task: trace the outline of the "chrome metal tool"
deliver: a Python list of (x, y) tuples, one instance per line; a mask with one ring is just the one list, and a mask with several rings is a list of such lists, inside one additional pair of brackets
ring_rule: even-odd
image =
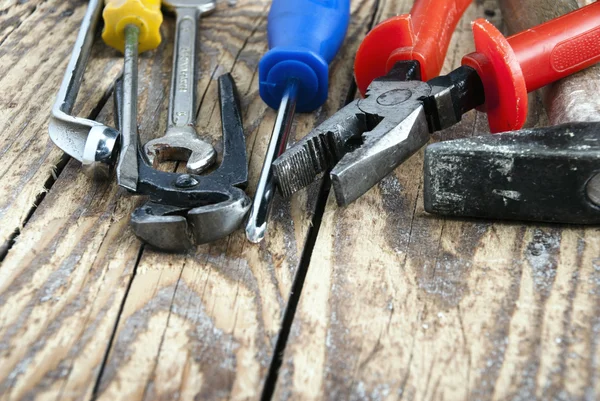
[(103, 16), (105, 22), (102, 37), (106, 44), (124, 53), (123, 82), (123, 114), (120, 122), (121, 130), (121, 149), (116, 171), (118, 185), (135, 192), (138, 178), (137, 164), (135, 162), (138, 141), (137, 120), (138, 62), (138, 52), (154, 49), (160, 44), (161, 38), (159, 29), (163, 19), (160, 8), (161, 4), (159, 0), (106, 0)]
[(259, 62), (260, 96), (267, 104), (278, 111), (277, 116), (261, 172), (252, 207), (246, 226), (246, 234), (249, 241), (257, 243), (264, 238), (271, 206), (275, 195), (275, 182), (273, 172), (273, 162), (286, 148), (296, 109), (300, 112), (311, 112), (320, 107), (327, 99), (329, 82), (329, 65), (342, 45), (348, 27), (350, 15), (350, 0), (324, 2), (309, 0), (274, 0), (269, 13), (267, 29), (270, 49)]
[[(149, 201), (134, 211), (131, 217), (131, 225), (137, 237), (158, 249), (175, 252), (184, 251), (196, 245), (206, 243), (225, 237), (238, 228), (247, 214), (251, 201), (242, 189), (247, 185), (248, 171), (245, 139), (238, 96), (234, 81), (229, 73), (219, 77), (219, 91), (223, 136), (223, 155), (221, 164), (217, 169), (206, 175), (167, 172), (156, 170), (140, 147), (136, 160), (139, 173), (136, 194), (149, 196)], [(117, 123), (122, 120), (123, 103), (122, 85), (117, 85), (115, 93)]]
[[(425, 210), (432, 213), (457, 217), (476, 217), (490, 219), (505, 219), (577, 224), (600, 224), (600, 99), (597, 95), (600, 87), (600, 65), (595, 65), (585, 71), (572, 75), (542, 89), (541, 95), (551, 126), (442, 142), (428, 146), (425, 152), (423, 193)], [(579, 8), (576, 0), (500, 0), (499, 4), (510, 30), (514, 32), (524, 30)]]
[(264, 238), (267, 227), (268, 219), (276, 188), (274, 180), (272, 163), (277, 157), (283, 153), (288, 142), (288, 138), (291, 131), (296, 106), (298, 87), (298, 82), (292, 79), (283, 95), (273, 130), (271, 139), (268, 146), (256, 191), (245, 230), (247, 238), (250, 242), (259, 243)]
[(125, 120), (122, 125), (128, 134), (122, 137), (117, 130), (95, 121), (70, 115), (77, 97), (90, 54), (93, 40), (104, 2), (97, 0), (91, 0), (84, 18), (55, 104), (53, 108), (49, 128), (49, 134), (54, 143), (69, 155), (82, 162), (85, 172), (96, 178), (107, 178), (118, 158), (117, 178), (121, 185), (133, 191), (137, 180), (135, 167), (124, 162), (132, 158), (127, 156), (135, 146), (131, 143), (137, 139), (136, 113), (137, 105), (137, 63), (138, 51), (144, 51), (156, 48), (161, 42), (159, 29), (162, 22), (159, 0), (107, 0), (103, 15), (105, 20), (102, 37), (106, 44), (125, 53), (124, 66), (126, 107), (124, 113)]
[(200, 173), (213, 164), (216, 158), (216, 152), (211, 144), (199, 138), (195, 127), (196, 117), (196, 81), (197, 76), (196, 65), (197, 52), (196, 45), (199, 17), (215, 10), (215, 0), (163, 0), (162, 4), (166, 9), (174, 11), (177, 19), (176, 24), (175, 44), (170, 95), (168, 124), (165, 136), (148, 141), (144, 147), (148, 158), (151, 163), (175, 160), (187, 162), (187, 169), (189, 173), (196, 174)]
[(103, 4), (102, 0), (90, 0), (86, 13), (84, 17), (55, 103), (52, 109), (52, 113), (49, 125), (49, 136), (55, 144), (70, 156), (81, 162), (86, 174), (95, 178), (104, 179), (109, 176), (118, 156), (120, 143), (120, 135), (118, 131), (99, 122), (84, 118), (71, 115), (79, 91), (90, 54), (95, 34), (101, 14)]
[[(431, 132), (450, 126), (459, 121), (461, 114), (483, 102), (483, 87), (474, 70), (469, 68), (460, 69), (448, 76), (426, 82), (419, 81), (419, 66), (416, 61), (399, 62), (386, 76), (373, 81), (369, 87), (366, 98), (353, 101), (288, 150), (274, 162), (274, 166), (279, 188), (284, 196), (288, 196), (311, 183), (329, 170), (338, 205), (347, 205), (363, 194), (428, 142)], [(443, 119), (434, 112), (436, 101), (445, 106)], [(462, 94), (456, 88), (470, 88)]]
[[(506, 38), (488, 21), (481, 18), (472, 24), (477, 52), (463, 56), (462, 66), (444, 76), (435, 77), (426, 82), (416, 81), (422, 76), (423, 66), (419, 60), (402, 60), (395, 63), (389, 73), (370, 82), (365, 99), (359, 99), (345, 107), (288, 150), (274, 162), (275, 175), (281, 192), (287, 196), (307, 185), (329, 170), (338, 205), (346, 205), (358, 198), (428, 142), (430, 134), (458, 123), (467, 111), (484, 106), (492, 133), (522, 128), (527, 115), (527, 93), (600, 62), (600, 46), (582, 46), (581, 43), (600, 44), (600, 1), (545, 23)], [(376, 28), (368, 35), (376, 38), (362, 42), (376, 47), (389, 32), (384, 21), (382, 30)], [(391, 60), (395, 61), (398, 53), (405, 54), (405, 48), (391, 54)], [(411, 20), (405, 18), (400, 26), (405, 27)], [(559, 64), (555, 62), (557, 55), (561, 55)], [(408, 52), (410, 58), (416, 53)]]

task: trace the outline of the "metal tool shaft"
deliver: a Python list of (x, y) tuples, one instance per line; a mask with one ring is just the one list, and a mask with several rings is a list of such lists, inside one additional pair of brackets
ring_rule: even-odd
[(196, 45), (199, 22), (199, 17), (214, 10), (215, 4), (214, 0), (170, 0), (161, 3), (176, 14), (176, 25), (169, 107), (168, 126), (164, 136), (151, 140), (145, 144), (145, 152), (152, 163), (156, 157), (158, 163), (169, 160), (186, 161), (188, 173), (199, 174), (212, 165), (216, 158), (216, 152), (212, 145), (199, 137), (195, 126), (196, 120), (196, 108), (197, 60)]
[(138, 143), (137, 118), (138, 63), (139, 28), (134, 25), (128, 25), (125, 29), (125, 47), (123, 77), (123, 112), (121, 118), (120, 124), (122, 132), (122, 146), (119, 161), (117, 168), (117, 179), (120, 186), (132, 191), (136, 191), (138, 179), (137, 149)]
[(82, 162), (86, 174), (98, 178), (107, 178), (115, 161), (119, 139), (119, 133), (114, 129), (96, 121), (72, 115), (76, 99), (83, 79), (86, 66), (90, 56), (96, 30), (102, 11), (103, 2), (98, 0), (90, 0), (86, 13), (84, 17), (66, 70), (54, 105), (49, 125), (49, 136), (56, 145), (70, 156)]
[(269, 215), (275, 191), (275, 187), (272, 162), (280, 155), (284, 152), (288, 139), (290, 133), (295, 112), (298, 89), (298, 81), (292, 78), (288, 83), (280, 104), (276, 121), (268, 147), (250, 214), (246, 227), (246, 235), (249, 241), (256, 243), (262, 241), (265, 235)]
[(196, 102), (195, 78), (196, 70), (196, 40), (198, 28), (198, 11), (194, 8), (182, 8), (177, 8), (176, 36), (173, 63), (173, 69), (171, 85), (171, 92), (169, 108), (169, 127), (174, 126), (186, 126), (195, 124)]

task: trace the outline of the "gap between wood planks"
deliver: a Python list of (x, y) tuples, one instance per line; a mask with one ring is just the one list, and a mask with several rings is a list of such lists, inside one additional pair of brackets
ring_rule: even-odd
[[(329, 197), (331, 186), (329, 171), (327, 171), (322, 180), (317, 199), (314, 212), (296, 273), (283, 317), (281, 326), (261, 396), (261, 401), (270, 401), (273, 397), (277, 383), (279, 371), (281, 367), (287, 343), (294, 318), (311, 261), (312, 255), (314, 250)], [(343, 105), (347, 105), (355, 99), (357, 92), (357, 87), (353, 76), (351, 76), (352, 83), (347, 94)], [(380, 9), (381, 0), (376, 0), (372, 15), (367, 28), (371, 30), (377, 20), (377, 16)]]
[[(0, 244), (0, 265), (4, 260), (10, 250), (14, 245), (22, 230), (27, 224), (43, 201), (60, 176), (70, 160), (73, 159), (65, 152), (54, 168), (52, 174), (48, 177), (43, 186), (43, 189), (36, 197), (24, 220), (21, 228), (17, 228), (4, 244)], [(103, 95), (98, 103), (85, 119), (95, 120), (105, 106), (112, 95), (114, 90), (114, 83)], [(30, 14), (30, 15), (34, 13), (38, 6), (37, 5)]]
[[(289, 334), (295, 314), (318, 235), (329, 195), (331, 183), (327, 174), (321, 183), (314, 211), (291, 289), (288, 302), (285, 309), (276, 343), (262, 391), (262, 400), (268, 400), (272, 398)], [(101, 364), (92, 395), (92, 399), (97, 397), (99, 387), (110, 351), (115, 338), (123, 308), (128, 298), (130, 288), (136, 276), (137, 268), (144, 253), (145, 247), (140, 243), (139, 251), (130, 280), (127, 286), (112, 333), (109, 339), (107, 349)], [(22, 226), (26, 226), (51, 189), (63, 172), (71, 157), (64, 154), (51, 175), (47, 179), (44, 185), (44, 190), (37, 197), (29, 210)], [(89, 114), (86, 118), (95, 119), (113, 94), (114, 88), (114, 83), (104, 94), (94, 109)], [(6, 243), (0, 245), (0, 264), (4, 259), (15, 243), (21, 232), (22, 228), (16, 230)], [(380, 1), (376, 0), (368, 27), (371, 28), (376, 20), (380, 7)], [(356, 96), (356, 86), (353, 84), (348, 91), (344, 104), (351, 102)], [(236, 56), (232, 69), (246, 46), (245, 42)], [(206, 91), (199, 96), (198, 109), (206, 95)], [(27, 15), (33, 14), (38, 8), (37, 4)], [(353, 76), (349, 76), (348, 80), (353, 80)], [(175, 171), (180, 164), (176, 164)], [(245, 40), (247, 42), (252, 35)], [(216, 69), (211, 75), (215, 75)]]
[[(99, 372), (96, 379), (92, 393), (91, 399), (94, 400), (99, 396), (100, 388), (105, 369), (117, 334), (122, 314), (128, 298), (130, 290), (137, 274), (137, 271), (145, 249), (145, 244), (141, 243), (138, 255), (136, 259), (135, 264), (122, 300), (119, 309), (110, 338), (109, 339), (105, 354), (100, 365)], [(229, 72), (232, 72), (240, 55), (243, 51), (249, 39), (255, 32), (258, 28), (259, 24), (256, 24), (252, 32), (241, 47), (237, 54)], [(199, 116), (199, 111), (208, 91), (208, 85), (199, 98), (196, 113), (196, 120)], [(172, 172), (176, 172), (183, 163), (178, 161), (174, 165)], [(218, 66), (210, 73), (211, 77), (211, 81), (215, 79), (215, 73), (219, 70)]]

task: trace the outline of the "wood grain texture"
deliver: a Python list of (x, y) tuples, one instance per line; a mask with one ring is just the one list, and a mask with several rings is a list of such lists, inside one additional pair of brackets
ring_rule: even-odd
[[(0, 267), (0, 395), (0, 399), (85, 399), (90, 397), (107, 349), (127, 286), (136, 263), (140, 245), (127, 230), (128, 216), (136, 200), (123, 196), (114, 184), (92, 182), (81, 174), (79, 162), (70, 161), (16, 240)], [(14, 79), (4, 76), (2, 95), (13, 95), (20, 103), (13, 113), (20, 125), (7, 120), (3, 134), (13, 130), (13, 137), (4, 136), (0, 139), (8, 151), (4, 153), (2, 185), (19, 194), (15, 180), (23, 180), (21, 191), (34, 199), (53, 172), (53, 166), (63, 155), (49, 140), (47, 128), (50, 109), (62, 78), (75, 36), (85, 9), (85, 3), (49, 1), (35, 11), (34, 16), (48, 8), (11, 49), (4, 48), (21, 33), (16, 30), (0, 48), (7, 56), (2, 58)], [(95, 47), (76, 109), (82, 115), (96, 115), (121, 68), (119, 56), (100, 42)], [(28, 214), (33, 201), (7, 198), (12, 203), (1, 221), (6, 224), (19, 213)], [(143, 103), (148, 101), (149, 79), (139, 83)], [(98, 119), (112, 122), (111, 102)], [(34, 54), (47, 54), (48, 59), (36, 67)], [(142, 70), (153, 68), (152, 60), (143, 59)], [(10, 65), (8, 57), (14, 58), (17, 65)], [(33, 55), (25, 58), (18, 58), (20, 53)], [(63, 14), (58, 21), (51, 16)], [(145, 120), (152, 120), (151, 114), (147, 113)]]
[[(600, 232), (598, 228), (523, 225), (484, 221), (440, 219), (424, 212), (422, 202), (422, 153), (418, 153), (363, 197), (345, 209), (336, 207), (334, 197), (330, 197), (291, 331), (278, 381), (275, 400), (288, 400), (592, 400), (600, 397), (599, 345), (600, 271)], [(469, 22), (477, 17), (500, 18), (494, 2), (478, 2), (469, 9), (454, 36), (444, 71), (459, 65), (461, 55), (473, 49)], [(436, 136), (435, 140), (467, 136), (486, 129), (485, 115), (469, 113), (462, 123)], [(412, 1), (382, 1), (381, 19), (408, 11)]]
[[(0, 259), (8, 248), (12, 236), (20, 230), (40, 198), (46, 191), (46, 186), (53, 181), (55, 168), (64, 153), (54, 146), (47, 133), (50, 111), (64, 73), (81, 20), (85, 11), (85, 4), (78, 1), (63, 1), (47, 0), (39, 5), (6, 39), (0, 47), (0, 193), (4, 195), (0, 199)], [(96, 115), (120, 68), (121, 62), (101, 42), (94, 49), (95, 58), (88, 68), (75, 111), (84, 116)], [(89, 77), (94, 77), (90, 85)]]
[[(86, 5), (74, 0), (0, 0), (0, 194), (0, 400), (47, 399), (59, 400), (256, 399), (260, 396), (304, 245), (317, 199), (318, 183), (285, 202), (277, 197), (267, 240), (259, 246), (247, 243), (241, 232), (185, 255), (163, 255), (141, 246), (128, 227), (129, 214), (141, 202), (112, 183), (94, 183), (81, 174), (79, 163), (66, 160), (47, 136), (47, 121)], [(423, 213), (421, 194), (421, 153), (360, 200), (346, 209), (338, 209), (330, 198), (286, 352), (274, 399), (574, 399), (589, 400), (599, 398), (600, 279), (600, 230), (452, 220), (440, 220)], [(241, 92), (250, 166), (250, 192), (255, 188), (275, 116), (258, 97), (257, 63), (266, 50), (266, 17), (269, 0), (240, 0), (234, 9), (220, 1), (217, 13), (201, 21), (198, 132), (222, 150), (216, 78), (231, 70)], [(350, 89), (353, 55), (372, 18), (381, 19), (410, 8), (410, 0), (352, 0), (353, 18), (346, 43), (332, 67), (329, 102), (315, 113), (296, 117), (296, 140), (341, 107)], [(165, 131), (172, 52), (173, 20), (168, 15), (162, 28), (163, 45), (140, 59), (139, 124), (143, 142)], [(112, 102), (108, 97), (122, 64), (120, 56), (97, 41), (76, 108), (77, 113), (112, 124)], [(484, 15), (498, 24), (500, 17), (493, 1), (487, 0), (470, 9), (452, 43), (445, 71), (458, 64), (463, 53), (473, 49), (468, 19)], [(485, 116), (471, 113), (462, 124), (435, 137), (459, 137), (486, 130)], [(530, 125), (545, 121), (538, 108), (531, 113)]]
[[(0, 267), (0, 295), (3, 306), (0, 311), (0, 394), (2, 399), (43, 398), (67, 399), (108, 398), (184, 398), (235, 399), (258, 398), (269, 362), (311, 217), (315, 187), (291, 203), (277, 200), (268, 240), (259, 246), (249, 245), (241, 232), (186, 256), (158, 254), (142, 248), (127, 227), (129, 215), (138, 202), (113, 185), (90, 182), (80, 173), (78, 163), (70, 161), (20, 234)], [(201, 31), (199, 131), (221, 149), (216, 77), (231, 70), (241, 91), (250, 160), (251, 189), (255, 186), (276, 114), (261, 102), (257, 89), (257, 62), (266, 49), (265, 31), (268, 1), (241, 1), (232, 9), (221, 3), (218, 12), (202, 21)], [(144, 141), (165, 131), (174, 22), (168, 18), (162, 29), (164, 41), (159, 50), (143, 56), (140, 65), (140, 132)], [(352, 54), (365, 31), (361, 24), (353, 24), (346, 51), (333, 66), (330, 102), (316, 113), (297, 117), (296, 132), (301, 136), (340, 107), (351, 83)], [(85, 116), (100, 107), (120, 69), (120, 56), (98, 43), (79, 106)], [(31, 84), (48, 86), (48, 94), (40, 93), (40, 103), (45, 100), (49, 111), (65, 65), (61, 64)], [(39, 129), (26, 132), (31, 141), (43, 142), (56, 161), (62, 156), (47, 139), (47, 114), (36, 119)], [(84, 9), (79, 7), (62, 27), (75, 33)], [(56, 53), (56, 65), (67, 60), (72, 43), (57, 43), (53, 49), (65, 47), (61, 55)], [(26, 216), (32, 207), (16, 198), (8, 212), (19, 211)], [(110, 123), (112, 104), (110, 100), (97, 119)], [(13, 176), (24, 177), (23, 167), (7, 162), (6, 166)], [(116, 323), (118, 327), (109, 358), (104, 361)], [(15, 57), (24, 44), (19, 43), (7, 55)], [(4, 136), (7, 148), (15, 145), (14, 138)], [(39, 158), (39, 149), (20, 146)], [(18, 60), (6, 61), (6, 68), (14, 69)], [(22, 105), (44, 107), (26, 101), (24, 92)], [(371, 10), (372, 1), (357, 4)], [(16, 227), (27, 219), (19, 217), (12, 226)], [(30, 171), (47, 179), (42, 173), (32, 167)], [(35, 48), (35, 39), (23, 35)], [(8, 188), (15, 183), (8, 179), (3, 184)], [(16, 79), (2, 83), (7, 89)], [(8, 39), (17, 38), (16, 31)]]
[[(139, 200), (125, 195), (112, 183), (101, 184), (89, 181), (81, 173), (78, 163), (71, 161), (20, 235), (0, 267), (0, 377), (0, 399), (44, 398), (63, 399), (90, 399), (102, 367), (106, 353), (142, 248), (128, 228), (129, 215)], [(248, 87), (259, 57), (264, 50), (264, 41), (260, 40), (261, 52), (241, 54), (241, 49), (252, 40), (251, 34), (266, 13), (265, 1), (241, 4), (239, 8), (227, 11), (223, 4), (212, 26), (203, 31), (202, 77), (199, 87), (201, 95), (210, 99), (204, 106), (203, 126), (206, 136), (215, 140), (220, 136), (218, 109), (216, 105), (216, 77), (231, 68), (234, 60), (242, 60), (250, 66), (242, 76), (237, 76), (240, 87)], [(173, 24), (169, 21), (163, 29), (164, 43), (158, 51), (143, 56), (140, 65), (140, 131), (145, 139), (165, 130), (168, 85), (171, 65)], [(99, 96), (87, 102), (84, 94), (80, 108), (89, 103), (99, 107), (104, 94), (109, 88), (120, 69), (121, 57), (100, 43), (88, 72), (88, 92)], [(43, 128), (26, 134), (48, 145), (48, 151), (61, 155), (49, 142), (46, 124), (48, 114), (37, 119)], [(52, 103), (63, 71), (56, 76), (37, 77), (36, 85), (49, 85), (48, 103)], [(70, 24), (56, 24), (68, 29), (68, 35), (74, 35), (84, 10), (79, 11), (69, 18)], [(99, 117), (100, 121), (112, 122), (110, 101)], [(163, 265), (165, 269), (185, 258), (172, 256)], [(72, 44), (65, 44), (63, 58), (66, 63)], [(23, 101), (24, 105), (40, 107), (37, 103)], [(262, 117), (255, 114), (252, 123), (256, 124)], [(16, 57), (18, 48), (9, 54)], [(34, 154), (37, 149), (27, 149)]]
[(44, 0), (0, 0), (0, 44), (2, 44), (6, 38), (28, 18)]
[[(274, 216), (265, 242), (258, 246), (249, 244), (240, 230), (224, 241), (201, 247), (193, 254), (178, 258), (145, 250), (142, 256), (121, 316), (112, 349), (100, 382), (99, 400), (173, 399), (234, 400), (259, 399), (281, 325), (282, 317), (300, 257), (314, 204), (314, 186), (292, 203), (279, 200), (274, 207)], [(246, 124), (250, 131), (248, 142), (251, 152), (251, 188), (255, 187), (276, 113), (266, 109), (258, 95), (256, 70), (258, 59), (266, 50), (266, 2), (240, 2), (234, 12), (254, 17), (252, 34), (236, 59), (219, 61), (220, 65), (232, 70), (245, 96), (244, 106), (247, 110)], [(332, 66), (330, 96), (327, 104), (315, 114), (298, 116), (296, 123), (296, 133), (301, 136), (340, 107), (350, 87), (352, 68), (352, 55), (365, 31), (360, 19), (352, 24), (344, 49)], [(201, 107), (200, 121), (208, 121), (215, 130), (219, 122), (218, 112), (203, 116), (203, 110), (216, 107), (216, 95), (210, 87)], [(204, 27), (209, 30), (226, 30), (228, 14), (207, 18)], [(368, 17), (373, 7), (372, 0), (353, 3), (353, 8), (362, 10), (360, 16)], [(225, 31), (222, 35), (232, 35), (233, 31)], [(235, 42), (235, 38), (228, 38), (227, 43)]]

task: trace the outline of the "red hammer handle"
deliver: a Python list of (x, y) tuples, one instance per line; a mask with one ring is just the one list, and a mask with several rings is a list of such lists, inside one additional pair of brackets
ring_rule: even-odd
[(421, 78), (426, 81), (439, 75), (449, 46), (452, 35), (460, 19), (472, 0), (416, 0), (410, 14), (405, 14), (391, 18), (379, 24), (369, 32), (361, 44), (357, 52), (354, 68), (355, 78), (359, 89), (363, 95), (372, 81), (377, 78), (386, 75), (392, 68), (396, 62), (406, 60), (416, 60), (420, 63), (421, 73)]

